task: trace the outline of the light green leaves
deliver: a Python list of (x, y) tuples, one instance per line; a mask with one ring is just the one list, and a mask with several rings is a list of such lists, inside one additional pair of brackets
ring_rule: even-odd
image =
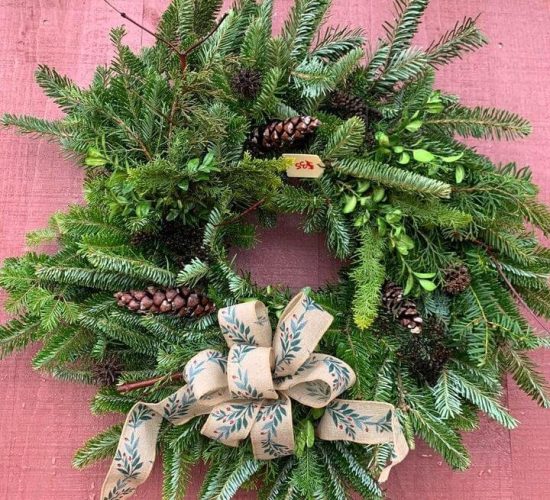
[(413, 158), (417, 161), (423, 163), (427, 163), (432, 162), (435, 158), (435, 156), (430, 152), (424, 149), (414, 149), (413, 152)]

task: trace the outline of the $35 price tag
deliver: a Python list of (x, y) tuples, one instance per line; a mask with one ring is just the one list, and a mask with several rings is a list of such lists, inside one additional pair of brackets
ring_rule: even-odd
[(282, 156), (291, 160), (292, 164), (288, 167), (286, 172), (288, 177), (303, 178), (318, 178), (324, 173), (324, 165), (319, 156), (307, 154), (283, 154)]

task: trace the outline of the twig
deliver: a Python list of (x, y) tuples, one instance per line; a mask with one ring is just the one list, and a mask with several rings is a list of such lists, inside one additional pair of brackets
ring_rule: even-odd
[(178, 48), (172, 43), (147, 28), (130, 17), (125, 12), (121, 11), (108, 0), (103, 0), (108, 6), (120, 15), (120, 16), (149, 34), (172, 50), (181, 58), (182, 54)]
[(126, 383), (117, 386), (117, 391), (121, 393), (129, 392), (137, 389), (149, 387), (154, 385), (160, 382), (171, 382), (176, 381), (183, 380), (183, 374), (179, 372), (166, 376), (158, 377), (136, 382)]
[(171, 50), (178, 55), (182, 72), (185, 72), (187, 67), (187, 56), (196, 49), (212, 36), (224, 21), (228, 14), (226, 12), (208, 34), (197, 41), (184, 51), (182, 51), (173, 43), (147, 28), (133, 19), (124, 12), (120, 10), (108, 0), (103, 0), (106, 4), (123, 18), (141, 29), (152, 36), (158, 41), (164, 44)]
[(230, 219), (217, 224), (217, 226), (223, 226), (231, 224), (255, 210), (263, 204), (266, 200), (267, 199), (263, 198), (262, 199), (256, 202), (252, 205), (239, 214), (238, 214), (234, 217)]

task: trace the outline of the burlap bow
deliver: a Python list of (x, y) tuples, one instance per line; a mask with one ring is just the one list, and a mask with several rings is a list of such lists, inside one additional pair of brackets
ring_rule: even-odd
[(406, 456), (408, 448), (392, 405), (384, 402), (344, 400), (335, 398), (355, 383), (355, 374), (347, 364), (332, 356), (312, 352), (334, 318), (301, 292), (292, 299), (283, 312), (273, 336), (266, 307), (259, 301), (249, 302), (221, 309), (217, 317), (229, 348), (228, 356), (214, 350), (205, 350), (193, 357), (185, 367), (184, 374), (187, 385), (159, 403), (137, 403), (128, 414), (114, 459), (102, 489), (102, 498), (110, 500), (127, 498), (148, 477), (155, 459), (157, 437), (163, 418), (175, 425), (182, 425), (198, 415), (210, 414), (200, 433), (234, 448), (250, 435), (254, 456), (258, 459), (267, 460), (293, 454), (294, 442), (291, 399), (313, 408), (327, 408), (316, 429), (317, 437), (324, 440), (338, 440), (369, 444), (394, 443), (393, 461), (381, 472), (380, 481), (385, 481), (391, 468)]

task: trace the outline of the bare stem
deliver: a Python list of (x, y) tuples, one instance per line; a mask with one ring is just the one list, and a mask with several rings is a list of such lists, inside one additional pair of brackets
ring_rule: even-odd
[(158, 41), (164, 44), (171, 50), (178, 55), (182, 72), (185, 72), (187, 65), (187, 56), (201, 45), (214, 34), (229, 14), (225, 13), (208, 34), (197, 41), (184, 51), (183, 52), (173, 43), (147, 28), (132, 18), (112, 4), (109, 0), (103, 0), (108, 6), (120, 15), (120, 16), (144, 31), (154, 37)]
[(267, 199), (263, 198), (262, 199), (256, 202), (242, 212), (238, 214), (234, 217), (228, 220), (222, 222), (217, 226), (222, 226), (231, 224), (235, 222), (239, 219), (247, 215), (247, 214), (252, 212), (261, 206), (266, 200)]
[(170, 382), (183, 380), (183, 374), (178, 372), (167, 376), (163, 376), (149, 379), (141, 381), (121, 384), (117, 388), (118, 392), (123, 393), (129, 392), (138, 389), (149, 387), (161, 382)]

